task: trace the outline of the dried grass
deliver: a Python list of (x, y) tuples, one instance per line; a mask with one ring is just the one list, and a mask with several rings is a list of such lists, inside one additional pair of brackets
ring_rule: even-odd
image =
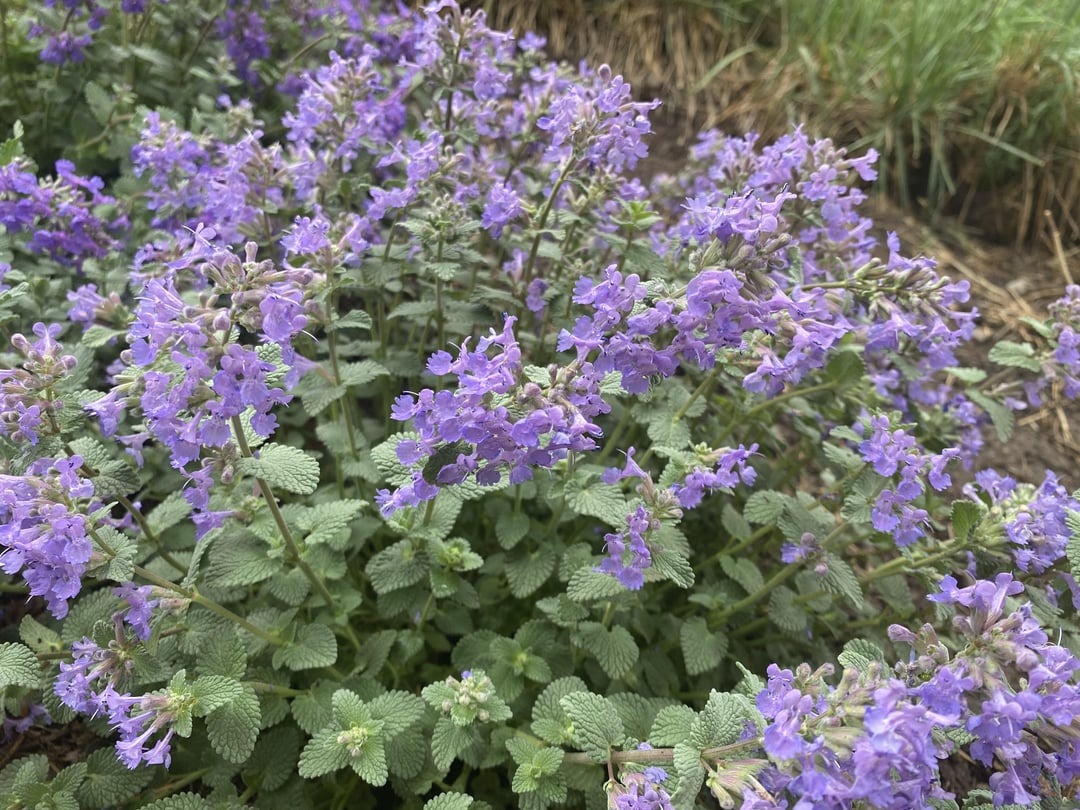
[(1053, 251), (1053, 231), (1043, 213), (1047, 209), (1064, 244), (1080, 243), (1080, 53), (1067, 37), (1070, 30), (1080, 35), (1080, 7), (1059, 10), (1067, 23), (1056, 28), (1019, 0), (732, 0), (466, 0), (467, 5), (485, 9), (494, 27), (543, 33), (553, 58), (609, 64), (633, 83), (642, 97), (661, 96), (664, 121), (680, 123), (685, 137), (705, 126), (733, 132), (757, 131), (770, 140), (800, 121), (812, 132), (861, 148), (874, 146), (881, 151), (889, 195), (978, 224), (986, 236), (1017, 244), (1037, 242)]

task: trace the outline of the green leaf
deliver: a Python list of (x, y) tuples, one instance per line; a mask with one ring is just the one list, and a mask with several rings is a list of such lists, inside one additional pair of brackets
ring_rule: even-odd
[(146, 810), (211, 810), (215, 807), (208, 800), (197, 794), (189, 792), (172, 795), (145, 806)]
[(999, 440), (1003, 443), (1007, 442), (1012, 434), (1015, 420), (1013, 411), (1005, 405), (978, 391), (968, 390), (966, 395), (974, 402), (985, 410), (991, 419)]
[(305, 542), (308, 546), (332, 542), (348, 528), (351, 523), (360, 513), (365, 505), (364, 501), (353, 499), (319, 504), (305, 512), (297, 521), (299, 528), (306, 532)]
[(116, 751), (111, 747), (99, 749), (90, 753), (87, 759), (87, 774), (77, 793), (80, 804), (85, 807), (94, 809), (121, 806), (147, 786), (153, 779), (153, 770), (149, 768), (128, 769), (116, 756)]
[(466, 794), (458, 793), (443, 793), (427, 801), (424, 806), (423, 810), (468, 810), (475, 800)]
[(691, 726), (691, 742), (700, 750), (712, 747), (728, 745), (738, 740), (745, 726), (746, 722), (752, 715), (748, 708), (752, 705), (744, 696), (712, 690), (705, 707)]
[(827, 442), (820, 445), (820, 447), (827, 460), (844, 470), (849, 472), (853, 472), (858, 470), (865, 466), (866, 462), (856, 453), (848, 448), (838, 446)]
[(962, 382), (969, 384), (976, 384), (981, 382), (987, 378), (987, 374), (983, 369), (964, 367), (946, 367), (944, 370)]
[(752, 524), (766, 525), (775, 523), (782, 513), (789, 498), (782, 493), (769, 490), (761, 490), (753, 493), (748, 499), (743, 509), (743, 517)]
[(546, 545), (531, 551), (525, 550), (516, 552), (516, 556), (506, 561), (506, 574), (511, 593), (517, 598), (526, 598), (535, 592), (548, 580), (555, 569), (558, 561), (557, 555), (551, 547)]
[(832, 593), (843, 596), (854, 608), (859, 609), (864, 606), (864, 597), (860, 583), (850, 565), (844, 560), (833, 554), (826, 554), (826, 561), (828, 571), (823, 582), (825, 589)]
[(585, 622), (580, 625), (577, 636), (581, 645), (595, 657), (609, 677), (618, 678), (628, 673), (637, 661), (639, 653), (639, 649), (630, 632), (620, 625), (608, 629), (598, 622)]
[(533, 705), (532, 716), (533, 720), (532, 727), (533, 732), (546, 742), (555, 745), (566, 745), (573, 740), (573, 727), (561, 703), (562, 698), (569, 694), (588, 691), (585, 682), (576, 677), (565, 677), (551, 682), (539, 695)]
[(916, 607), (910, 585), (903, 575), (894, 575), (893, 576), (883, 577), (873, 582), (873, 586), (888, 606), (900, 616), (908, 616), (915, 612)]
[(299, 628), (295, 640), (275, 650), (272, 661), (275, 668), (286, 667), (292, 671), (332, 666), (337, 660), (337, 643), (333, 631), (327, 626), (320, 624), (309, 624)]
[(388, 776), (388, 769), (386, 761), (384, 744), (381, 736), (373, 736), (364, 743), (362, 752), (357, 756), (349, 756), (349, 764), (355, 773), (363, 780), (374, 786), (380, 786), (386, 783)]
[(109, 526), (97, 526), (96, 535), (116, 553), (109, 559), (106, 570), (106, 576), (110, 579), (119, 583), (130, 582), (134, 574), (134, 561), (137, 551), (137, 545), (132, 539)]
[(853, 351), (841, 351), (834, 354), (825, 368), (825, 376), (828, 381), (836, 383), (838, 388), (842, 390), (860, 382), (865, 372), (864, 362), (859, 354)]
[(731, 537), (737, 540), (746, 540), (752, 535), (752, 528), (750, 524), (742, 514), (730, 503), (725, 503), (722, 511), (721, 522), (725, 529)]
[(966, 542), (972, 529), (981, 521), (982, 511), (976, 503), (963, 500), (957, 500), (952, 503), (952, 520), (955, 537), (958, 542), (962, 543)]
[(373, 555), (365, 570), (376, 593), (381, 594), (415, 585), (427, 576), (429, 568), (428, 561), (416, 548), (411, 540), (402, 540)]
[(433, 761), (437, 770), (445, 772), (459, 755), (475, 741), (470, 728), (455, 724), (448, 717), (441, 717), (437, 720), (431, 739), (431, 746)]
[(17, 157), (23, 154), (21, 140), (24, 133), (24, 129), (21, 121), (17, 120), (13, 123), (12, 133), (12, 137), (5, 140), (0, 146), (0, 167), (5, 166)]
[(240, 697), (245, 687), (237, 680), (231, 677), (216, 675), (202, 675), (191, 684), (191, 693), (197, 700), (195, 707), (195, 713), (199, 716), (204, 716)]
[(215, 751), (227, 761), (235, 763), (245, 763), (252, 752), (259, 733), (261, 715), (259, 699), (254, 690), (248, 686), (244, 686), (241, 692), (234, 699), (210, 713), (206, 721), (211, 744)]
[(616, 486), (601, 483), (595, 481), (586, 485), (577, 480), (572, 480), (567, 483), (565, 491), (566, 501), (577, 514), (596, 518), (605, 522), (611, 527), (620, 528), (625, 527), (627, 514), (631, 511), (620, 489)]
[(347, 765), (350, 759), (347, 749), (337, 741), (341, 730), (336, 728), (330, 728), (317, 733), (305, 746), (300, 756), (298, 767), (298, 771), (301, 777), (310, 779), (339, 770)]
[(530, 520), (528, 516), (517, 512), (503, 512), (496, 521), (495, 529), (496, 537), (501, 547), (508, 550), (517, 545), (528, 533), (530, 526)]
[(1066, 546), (1066, 557), (1069, 563), (1071, 573), (1075, 576), (1080, 576), (1080, 512), (1070, 511), (1066, 511), (1066, 524), (1070, 531), (1070, 536)]
[(354, 309), (345, 314), (326, 325), (325, 329), (328, 331), (351, 329), (358, 329), (370, 331), (373, 324), (371, 317), (367, 312), (358, 309)]
[(390, 739), (403, 732), (422, 718), (424, 711), (424, 701), (420, 697), (405, 691), (392, 691), (379, 696), (370, 701), (368, 705), (372, 718), (382, 722), (382, 733), (385, 738)]
[(247, 666), (247, 654), (236, 632), (210, 634), (200, 646), (195, 666), (198, 673), (204, 675), (217, 675), (240, 680), (244, 676)]
[(378, 362), (371, 360), (362, 360), (362, 361), (343, 364), (340, 370), (340, 382), (347, 386), (361, 386), (378, 378), (389, 374), (388, 370)]
[(244, 765), (242, 775), (246, 784), (256, 784), (263, 796), (277, 790), (287, 783), (295, 772), (300, 752), (301, 735), (297, 729), (290, 724), (276, 726), (262, 733), (251, 756)]
[(612, 749), (622, 745), (625, 739), (625, 735), (620, 717), (614, 705), (604, 697), (587, 692), (575, 692), (565, 696), (560, 700), (560, 704), (573, 725), (574, 743), (596, 763), (607, 763)]
[(780, 585), (771, 593), (768, 614), (769, 619), (780, 629), (791, 634), (796, 634), (805, 630), (809, 622), (809, 618), (806, 612), (799, 606), (794, 603), (796, 593), (789, 588)]
[(693, 568), (690, 563), (685, 550), (677, 546), (664, 546), (659, 539), (664, 533), (664, 526), (656, 533), (657, 537), (652, 548), (652, 565), (650, 570), (645, 573), (647, 578), (650, 582), (653, 574), (672, 582), (681, 588), (686, 589), (691, 588), (695, 581)]
[(589, 602), (604, 599), (610, 599), (625, 593), (625, 589), (616, 577), (596, 570), (591, 565), (577, 569), (571, 577), (567, 587), (567, 596), (576, 602)]
[(693, 709), (685, 705), (675, 705), (661, 708), (652, 725), (648, 739), (653, 746), (671, 747), (684, 742), (689, 738), (692, 726), (697, 714)]
[(410, 779), (418, 775), (424, 768), (428, 760), (428, 743), (426, 734), (420, 727), (414, 727), (385, 741), (385, 753), (390, 774), (406, 779)]
[(720, 565), (726, 576), (738, 583), (749, 595), (755, 593), (764, 586), (764, 578), (758, 567), (749, 559), (745, 557), (734, 558), (728, 555), (724, 555), (719, 558)]
[(332, 696), (336, 690), (336, 685), (329, 683), (322, 683), (297, 696), (291, 701), (290, 710), (298, 726), (308, 734), (312, 735), (332, 722)]
[(867, 672), (871, 663), (875, 662), (883, 666), (887, 666), (887, 662), (883, 651), (872, 642), (859, 638), (853, 638), (846, 643), (843, 650), (838, 656), (838, 661), (845, 667), (852, 667), (862, 672)]
[(721, 662), (727, 650), (728, 643), (726, 635), (711, 632), (708, 628), (706, 620), (701, 617), (692, 617), (684, 622), (680, 631), (680, 642), (687, 671), (691, 675), (698, 675), (716, 668)]
[(21, 620), (19, 630), (20, 638), (30, 649), (36, 653), (52, 652), (59, 651), (63, 646), (59, 634), (39, 622), (27, 613)]
[(21, 643), (2, 643), (0, 647), (0, 691), (10, 686), (21, 686), (31, 688), (39, 687), (41, 680), (40, 667), (33, 651)]
[(318, 462), (298, 448), (275, 443), (268, 443), (260, 449), (258, 458), (243, 458), (238, 460), (236, 465), (239, 472), (250, 474), (267, 482), (271, 487), (295, 494), (308, 495), (313, 493), (318, 486), (320, 475)]
[(694, 807), (696, 799), (704, 783), (706, 771), (701, 759), (701, 750), (690, 743), (679, 743), (674, 746), (673, 757), (673, 763), (675, 771), (679, 779), (677, 791), (671, 796), (673, 805), (677, 808), (685, 808)]
[(1030, 344), (1004, 340), (991, 347), (988, 358), (993, 362), (1004, 366), (1022, 368), (1039, 374), (1042, 369), (1041, 362), (1036, 358), (1034, 349)]
[(283, 568), (283, 560), (277, 556), (271, 556), (266, 543), (245, 531), (244, 533), (231, 534), (214, 545), (210, 552), (210, 564), (206, 572), (207, 579), (215, 585), (222, 587), (230, 587), (254, 584), (269, 578)]
[(147, 523), (154, 534), (160, 536), (161, 533), (183, 521), (191, 513), (191, 506), (184, 498), (182, 492), (172, 492), (146, 515)]

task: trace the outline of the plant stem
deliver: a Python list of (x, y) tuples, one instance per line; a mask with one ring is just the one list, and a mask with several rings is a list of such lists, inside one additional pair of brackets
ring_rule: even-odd
[(953, 544), (948, 547), (916, 560), (905, 557), (898, 557), (867, 572), (859, 577), (859, 582), (865, 584), (895, 574), (905, 572), (905, 569), (912, 571), (925, 567), (954, 556), (967, 548), (967, 544)]
[[(612, 764), (630, 763), (641, 764), (659, 764), (672, 763), (674, 759), (674, 748), (668, 749), (653, 749), (610, 752), (608, 762)], [(762, 746), (761, 738), (755, 738), (727, 745), (705, 749), (701, 754), (702, 759), (718, 759)], [(598, 764), (587, 754), (574, 752), (565, 754), (563, 761), (578, 764)]]
[(145, 536), (155, 547), (157, 553), (164, 561), (181, 574), (187, 574), (188, 569), (173, 558), (163, 546), (159, 538), (152, 530), (139, 509), (125, 496), (118, 493), (115, 497), (122, 507), (128, 511)]
[(304, 690), (293, 689), (285, 686), (258, 681), (245, 681), (244, 684), (253, 688), (256, 692), (260, 692), (270, 694), (286, 697), (295, 697), (305, 694)]
[(530, 283), (544, 228), (559, 192), (569, 176), (573, 163), (573, 154), (565, 163), (555, 184), (540, 213), (529, 255), (523, 275), (522, 284), (525, 289)]
[(140, 566), (135, 566), (134, 571), (137, 575), (154, 585), (177, 594), (236, 624), (256, 636), (276, 646), (280, 646), (284, 643), (282, 639), (233, 612), (219, 603), (203, 595), (193, 588), (189, 589), (161, 577), (149, 570)]
[[(301, 552), (283, 515), (270, 485), (263, 479), (256, 476), (256, 483), (269, 509), (290, 556), (315, 590), (331, 609), (336, 609), (335, 600), (324, 582), (301, 556)], [(252, 452), (247, 443), (242, 424), (238, 416), (234, 416), (231, 420), (234, 434), (243, 457), (253, 458)], [(346, 635), (355, 648), (359, 650), (362, 644), (347, 621), (343, 625)]]

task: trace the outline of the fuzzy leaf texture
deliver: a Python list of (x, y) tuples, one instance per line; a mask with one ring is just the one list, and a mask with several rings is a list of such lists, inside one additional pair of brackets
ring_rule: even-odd
[(596, 762), (601, 763), (608, 761), (611, 750), (621, 745), (625, 738), (622, 722), (614, 705), (604, 697), (587, 692), (574, 692), (561, 698), (560, 703), (573, 727), (573, 737), (576, 745)]

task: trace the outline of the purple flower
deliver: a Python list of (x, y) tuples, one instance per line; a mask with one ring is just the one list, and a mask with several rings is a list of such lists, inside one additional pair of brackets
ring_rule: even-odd
[(81, 590), (81, 579), (95, 551), (89, 533), (91, 526), (87, 516), (73, 509), (77, 500), (89, 500), (93, 495), (93, 484), (77, 474), (84, 460), (78, 456), (55, 460), (47, 458), (39, 459), (24, 476), (0, 475), (0, 568), (9, 574), (21, 573), (32, 595), (44, 596), (52, 614), (58, 618), (66, 617), (69, 603)]

